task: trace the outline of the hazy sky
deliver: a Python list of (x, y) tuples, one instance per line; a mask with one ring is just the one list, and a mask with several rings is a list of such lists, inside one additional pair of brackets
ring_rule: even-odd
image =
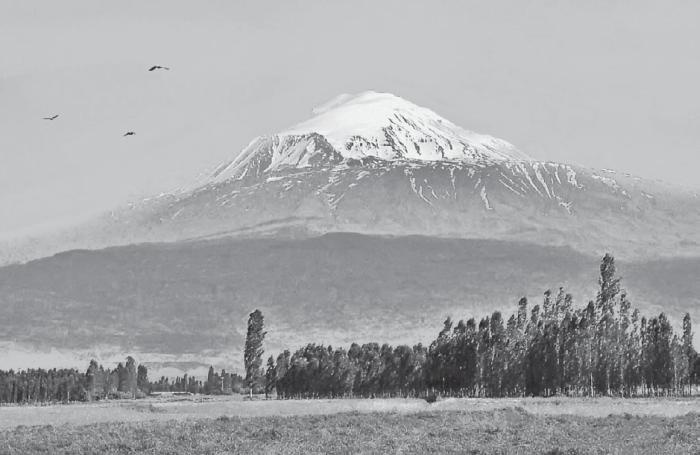
[[(307, 118), (312, 107), (340, 93), (354, 93), (370, 89), (390, 92), (432, 109), (460, 126), (506, 139), (535, 158), (622, 170), (698, 188), (700, 125), (700, 3), (693, 1), (448, 1), (194, 1), (0, 0), (0, 238), (70, 223), (129, 200), (177, 187), (236, 153), (256, 135), (272, 133)], [(171, 72), (146, 72), (153, 63), (173, 67)], [(51, 114), (61, 114), (55, 122), (41, 120)], [(129, 129), (137, 135), (121, 137)]]

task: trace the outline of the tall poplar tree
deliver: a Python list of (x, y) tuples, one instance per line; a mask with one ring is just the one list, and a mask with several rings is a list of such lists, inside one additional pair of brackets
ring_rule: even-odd
[(140, 364), (137, 369), (137, 375), (136, 382), (137, 388), (146, 393), (150, 392), (149, 388), (149, 384), (147, 366)]
[(272, 354), (268, 359), (267, 365), (267, 369), (265, 375), (265, 393), (267, 399), (269, 396), (275, 388), (276, 384), (276, 368)]
[(128, 355), (125, 367), (126, 381), (126, 389), (125, 391), (129, 393), (135, 398), (136, 394), (137, 386), (137, 370), (136, 363), (134, 358)]
[(249, 315), (247, 333), (244, 351), (244, 364), (246, 372), (245, 380), (250, 390), (250, 395), (252, 398), (253, 388), (260, 385), (263, 376), (262, 369), (263, 341), (266, 334), (263, 330), (264, 326), (264, 319), (262, 313), (257, 309)]
[(683, 353), (687, 364), (687, 378), (683, 378), (688, 385), (690, 393), (692, 390), (692, 376), (696, 354), (693, 345), (692, 320), (689, 313), (686, 313), (683, 319), (683, 323), (682, 327), (683, 331), (682, 338)]

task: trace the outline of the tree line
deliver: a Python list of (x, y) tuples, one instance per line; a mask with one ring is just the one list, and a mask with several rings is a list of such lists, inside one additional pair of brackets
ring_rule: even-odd
[(149, 383), (149, 393), (158, 392), (175, 392), (196, 394), (217, 395), (227, 395), (237, 393), (241, 393), (245, 390), (244, 380), (241, 376), (235, 373), (229, 373), (224, 370), (219, 373), (214, 370), (213, 366), (210, 366), (206, 381), (198, 380), (196, 377), (185, 374), (181, 377), (175, 377), (171, 382), (170, 378), (163, 376), (156, 382)]
[(648, 319), (634, 309), (617, 276), (614, 258), (606, 254), (600, 265), (599, 289), (596, 298), (583, 307), (574, 308), (573, 296), (560, 287), (556, 294), (546, 290), (542, 303), (531, 307), (527, 299), (521, 298), (515, 311), (507, 319), (498, 311), (477, 321), (473, 318), (455, 323), (448, 316), (436, 338), (428, 345), (353, 344), (347, 349), (309, 343), (293, 353), (286, 349), (276, 357), (270, 356), (263, 368), (264, 317), (258, 309), (250, 314), (244, 352), (245, 377), (210, 368), (205, 381), (186, 375), (172, 379), (163, 376), (156, 381), (149, 381), (147, 368), (130, 357), (113, 369), (106, 369), (92, 359), (85, 374), (73, 369), (0, 371), (0, 403), (66, 402), (141, 397), (154, 392), (177, 392), (199, 394), (263, 393), (281, 398), (426, 396), (431, 395), (485, 397), (549, 396), (648, 396), (688, 394), (700, 379), (700, 357), (693, 347), (692, 321), (688, 313), (683, 318), (682, 333), (676, 335), (665, 313)]
[(145, 388), (148, 383), (146, 366), (141, 365), (137, 367), (135, 361), (130, 355), (124, 363), (119, 363), (115, 369), (105, 369), (94, 360), (91, 361), (86, 372), (82, 373), (75, 369), (31, 369), (19, 371), (0, 371), (0, 403), (32, 403), (86, 401), (110, 398), (134, 398), (144, 393), (139, 388)]
[(606, 254), (600, 265), (599, 290), (595, 300), (580, 308), (573, 308), (573, 296), (560, 287), (556, 294), (546, 290), (542, 303), (531, 307), (526, 297), (519, 300), (516, 311), (507, 318), (497, 311), (478, 321), (472, 318), (455, 323), (448, 317), (435, 340), (428, 347), (369, 343), (361, 345), (354, 343), (348, 349), (310, 344), (292, 353), (288, 350), (268, 358), (265, 371), (256, 364), (248, 364), (254, 371), (248, 373), (268, 395), (275, 393), (280, 398), (305, 397), (358, 397), (421, 396), (436, 394), (451, 396), (490, 397), (546, 396), (558, 395), (581, 396), (648, 396), (688, 394), (700, 378), (700, 359), (694, 348), (691, 318), (685, 313), (681, 335), (675, 334), (665, 313), (647, 319), (634, 309), (617, 276), (614, 258)]
[(244, 390), (244, 379), (239, 375), (222, 370), (220, 374), (210, 367), (207, 379), (202, 381), (186, 374), (181, 377), (175, 377), (172, 381), (168, 378), (162, 377), (155, 381), (149, 381), (147, 368), (144, 364), (138, 365), (133, 357), (129, 356), (124, 363), (119, 363), (115, 369), (106, 369), (92, 359), (84, 374), (75, 369), (30, 369), (19, 371), (0, 371), (0, 403), (14, 403), (19, 404), (80, 401), (92, 401), (108, 399), (142, 398), (154, 392), (177, 392), (210, 395), (240, 393)]

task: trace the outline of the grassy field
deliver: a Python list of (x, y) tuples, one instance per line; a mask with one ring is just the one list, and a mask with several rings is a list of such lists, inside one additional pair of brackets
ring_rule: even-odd
[(386, 413), (409, 414), (430, 411), (490, 411), (508, 408), (521, 408), (530, 414), (547, 416), (570, 415), (590, 417), (605, 417), (611, 414), (674, 417), (692, 412), (700, 413), (700, 398), (630, 399), (598, 398), (594, 399), (554, 398), (447, 399), (430, 404), (420, 399), (397, 399), (283, 400), (244, 400), (239, 396), (192, 396), (186, 397), (151, 398), (139, 400), (120, 400), (104, 402), (46, 406), (0, 406), (0, 430), (18, 426), (57, 425), (84, 425), (94, 423), (182, 420), (225, 416), (232, 417), (257, 417), (323, 415), (354, 412), (363, 413), (382, 412)]
[(700, 400), (526, 399), (518, 400), (452, 399), (430, 405), (421, 400), (246, 401), (217, 398), (205, 402), (148, 400), (65, 406), (0, 408), (0, 454), (52, 453), (171, 453), (175, 454), (268, 453), (541, 453), (559, 454), (646, 453), (652, 454), (700, 453)]
[(389, 413), (350, 413), (304, 416), (204, 419), (98, 424), (83, 426), (52, 426), (18, 427), (0, 433), (0, 453), (14, 454), (45, 453), (85, 454), (90, 453), (170, 453), (174, 454), (269, 453), (307, 454), (314, 453), (515, 453), (581, 454), (636, 453), (660, 454), (697, 453), (700, 449), (700, 415), (696, 413), (675, 417), (616, 415), (603, 418), (533, 415), (519, 408), (488, 411), (430, 411), (413, 414)]

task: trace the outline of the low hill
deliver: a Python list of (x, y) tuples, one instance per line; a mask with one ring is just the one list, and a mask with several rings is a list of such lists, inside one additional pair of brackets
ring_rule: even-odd
[[(0, 305), (2, 309), (0, 332), (3, 368), (17, 366), (17, 352), (26, 360), (35, 351), (54, 348), (78, 359), (81, 368), (85, 357), (131, 354), (154, 364), (190, 370), (209, 362), (221, 367), (240, 366), (247, 314), (257, 307), (264, 313), (268, 332), (266, 347), (269, 352), (310, 342), (345, 344), (352, 342), (427, 343), (434, 338), (447, 314), (455, 319), (479, 317), (496, 310), (512, 313), (519, 297), (526, 295), (534, 303), (541, 303), (542, 291), (563, 286), (575, 296), (575, 305), (583, 305), (595, 296), (600, 258), (584, 255), (564, 247), (545, 247), (524, 243), (484, 240), (445, 239), (419, 236), (387, 237), (340, 233), (301, 239), (222, 239), (156, 244), (142, 244), (91, 251), (75, 250), (25, 264), (0, 267)], [(700, 321), (700, 257), (628, 262), (618, 256), (618, 270), (632, 301), (646, 314), (664, 311), (676, 322), (688, 310), (695, 321)]]

